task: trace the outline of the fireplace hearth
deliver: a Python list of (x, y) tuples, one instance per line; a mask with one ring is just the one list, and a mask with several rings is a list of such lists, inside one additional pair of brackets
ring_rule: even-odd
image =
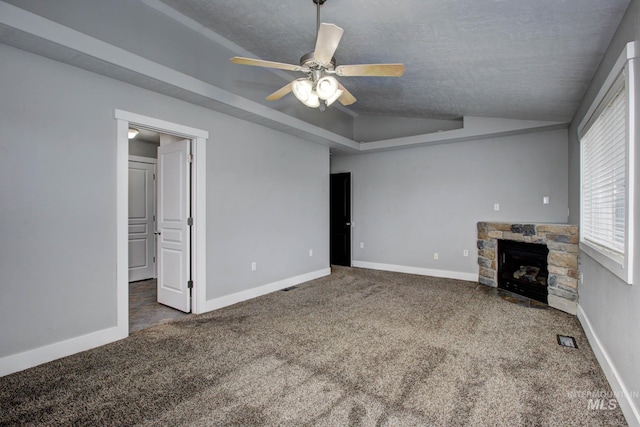
[(548, 277), (547, 258), (549, 251), (546, 245), (504, 240), (498, 240), (498, 287), (535, 300), (547, 304), (548, 300), (547, 281)]

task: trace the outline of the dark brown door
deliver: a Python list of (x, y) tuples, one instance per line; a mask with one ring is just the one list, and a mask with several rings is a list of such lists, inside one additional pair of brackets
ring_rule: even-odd
[(351, 173), (340, 173), (338, 174), (331, 174), (330, 179), (330, 263), (334, 265), (351, 266)]

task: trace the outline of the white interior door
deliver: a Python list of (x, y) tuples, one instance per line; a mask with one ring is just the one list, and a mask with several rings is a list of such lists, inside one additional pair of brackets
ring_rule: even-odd
[(158, 171), (157, 175), (158, 195), (157, 217), (158, 237), (158, 271), (157, 290), (158, 302), (185, 312), (191, 312), (191, 297), (188, 283), (190, 279), (190, 228), (188, 224), (190, 212), (190, 156), (191, 140), (184, 140), (165, 145), (161, 145), (158, 149)]
[(129, 161), (129, 190), (128, 194), (129, 218), (129, 282), (134, 281), (148, 279), (155, 277), (155, 238), (154, 234), (155, 228), (154, 220), (155, 190), (154, 180), (155, 164)]

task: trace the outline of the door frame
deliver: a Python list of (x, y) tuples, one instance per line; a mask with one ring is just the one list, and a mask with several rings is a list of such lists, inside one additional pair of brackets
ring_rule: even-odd
[(117, 109), (113, 112), (117, 123), (116, 152), (116, 258), (117, 329), (121, 337), (129, 336), (129, 300), (128, 265), (128, 171), (129, 149), (128, 130), (130, 125), (143, 127), (162, 133), (171, 134), (192, 140), (192, 152), (194, 160), (192, 164), (192, 195), (191, 199), (194, 221), (192, 229), (192, 277), (193, 281), (192, 298), (192, 312), (198, 314), (204, 312), (206, 301), (206, 145), (210, 132), (159, 119)]

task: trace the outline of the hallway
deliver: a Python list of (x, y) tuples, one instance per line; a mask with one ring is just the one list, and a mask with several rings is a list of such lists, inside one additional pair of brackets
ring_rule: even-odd
[(150, 279), (129, 283), (129, 333), (141, 330), (163, 323), (185, 317), (190, 316), (190, 313), (184, 313), (161, 304), (157, 303), (157, 283), (156, 279)]

